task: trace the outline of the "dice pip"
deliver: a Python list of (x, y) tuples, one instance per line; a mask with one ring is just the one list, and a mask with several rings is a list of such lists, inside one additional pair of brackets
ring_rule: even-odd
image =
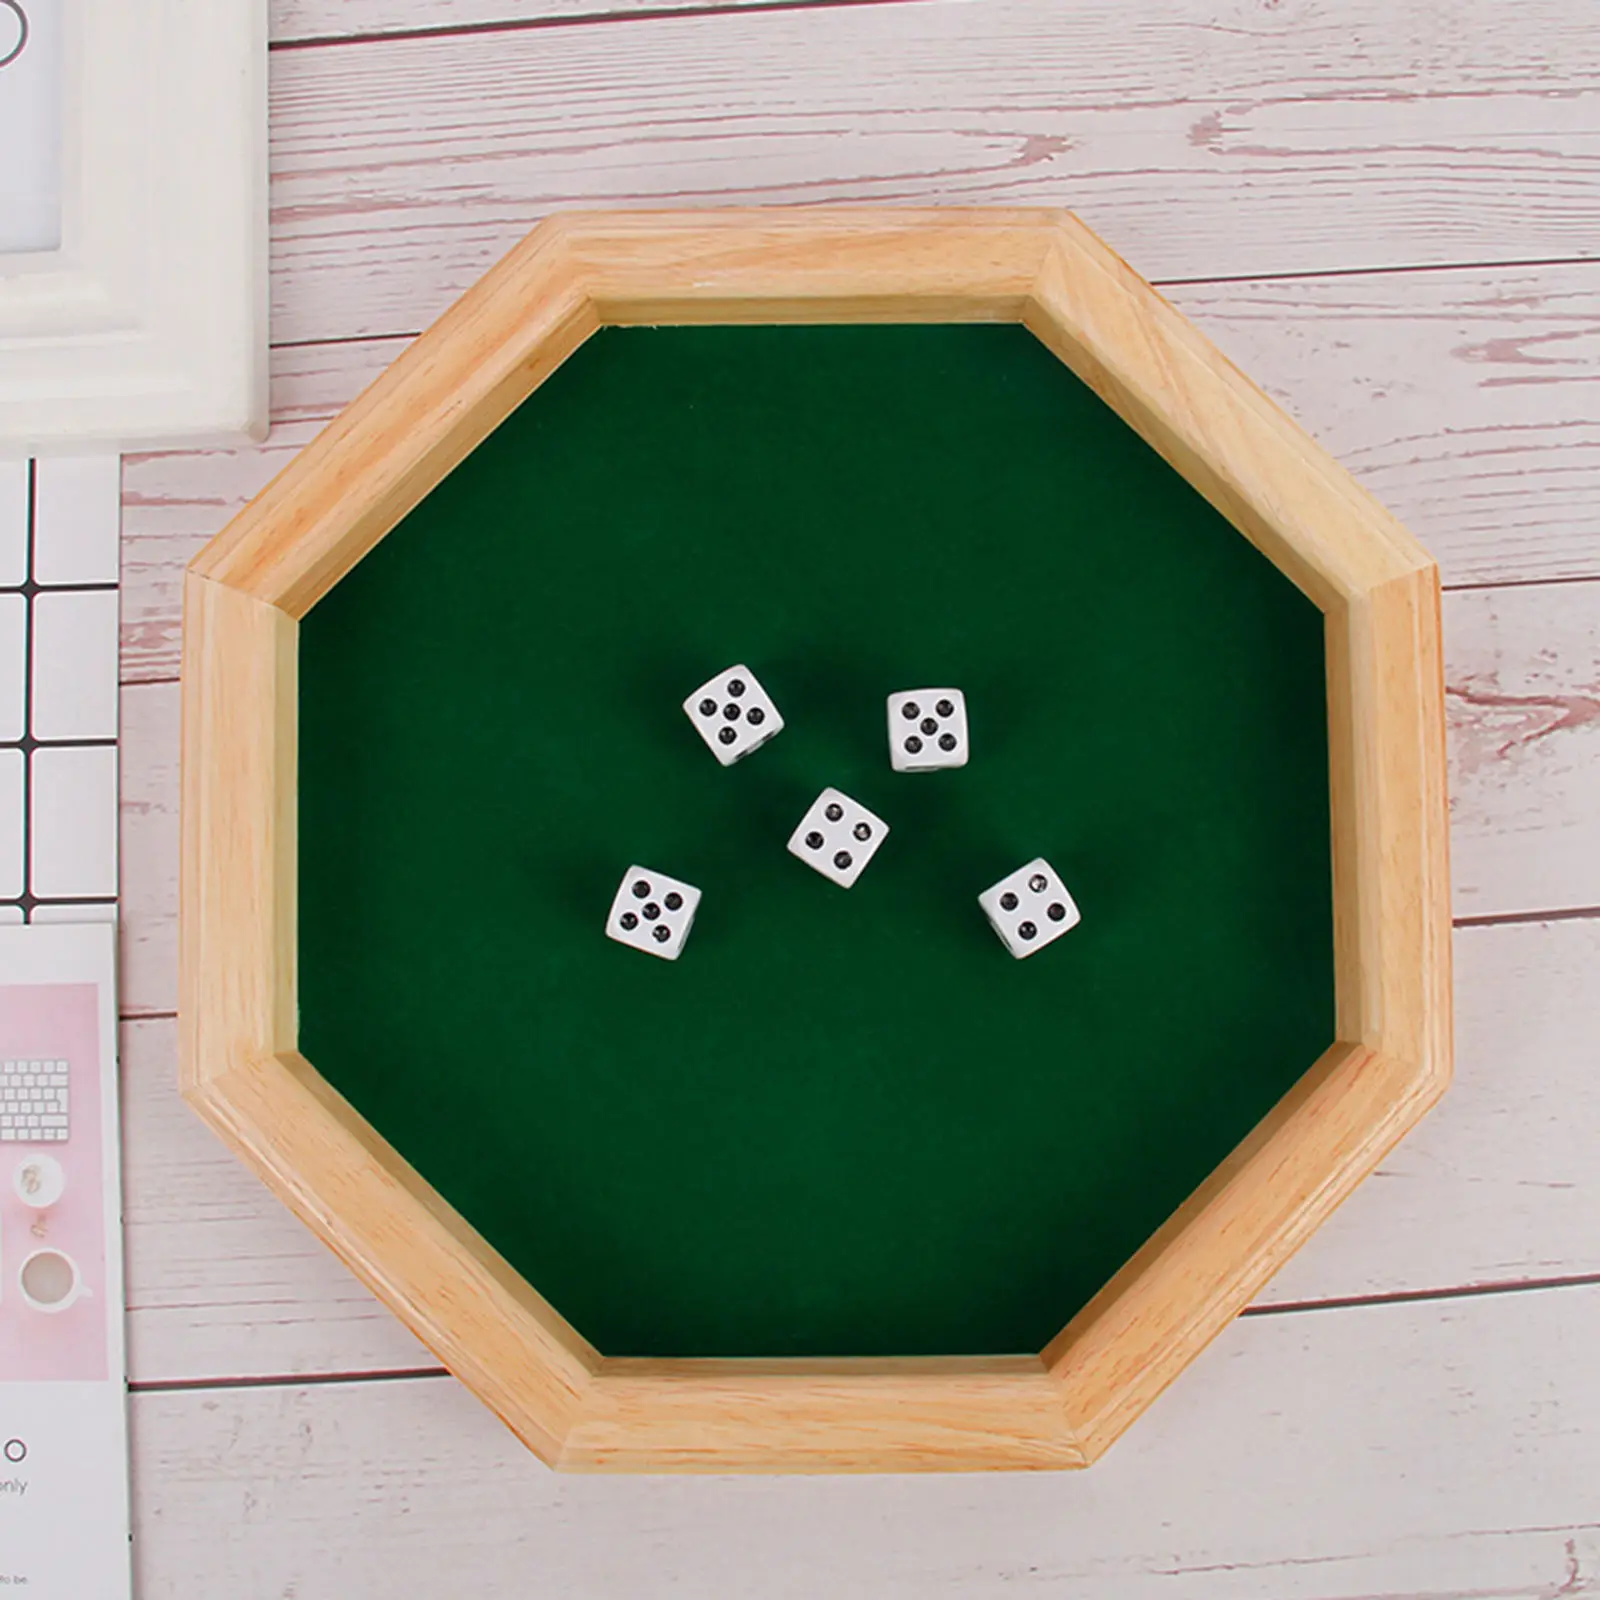
[(969, 754), (967, 711), (962, 691), (954, 689), (924, 689), (890, 694), (887, 704), (888, 736), (891, 765), (895, 771), (917, 772), (966, 766)]
[(890, 828), (871, 811), (833, 787), (825, 788), (805, 814), (789, 841), (788, 851), (843, 888), (851, 887), (880, 847)]
[(1079, 910), (1054, 869), (1042, 858), (1035, 858), (979, 895), (979, 902), (1000, 939), (1015, 958), (1025, 958), (1055, 940), (1080, 922)]
[(637, 949), (670, 960), (677, 960), (689, 935), (702, 894), (696, 887), (665, 874), (635, 865), (628, 869), (613, 900), (606, 926), (607, 937)]
[(783, 729), (784, 722), (774, 703), (749, 668), (741, 664), (727, 669), (695, 690), (683, 703), (684, 711), (721, 765), (729, 766), (761, 747)]

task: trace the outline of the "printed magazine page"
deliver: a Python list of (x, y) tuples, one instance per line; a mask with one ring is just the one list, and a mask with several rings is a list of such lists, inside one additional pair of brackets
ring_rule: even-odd
[(35, 1600), (121, 1600), (130, 1594), (121, 1203), (113, 928), (112, 924), (0, 926), (0, 1593)]

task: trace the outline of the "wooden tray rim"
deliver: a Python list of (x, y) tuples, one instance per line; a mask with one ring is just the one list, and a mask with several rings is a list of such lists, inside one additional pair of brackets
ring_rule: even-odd
[[(1050, 210), (801, 208), (557, 215), (541, 224), (367, 389), (197, 556), (185, 578), (180, 951), (180, 1071), (184, 1095), (252, 1169), (545, 1461), (566, 1469), (656, 1471), (889, 1471), (1080, 1467), (1094, 1460), (1138, 1417), (1443, 1092), (1451, 1072), (1450, 931), (1439, 578), (1436, 564), (1392, 516), (1076, 217)], [(297, 626), (307, 611), (588, 336), (608, 324), (1021, 321), (1319, 605), (1326, 621), (1337, 1035), (1321, 1058), (1170, 1220), (1037, 1357), (769, 1361), (605, 1359), (499, 1256), (298, 1054), (296, 1001)]]

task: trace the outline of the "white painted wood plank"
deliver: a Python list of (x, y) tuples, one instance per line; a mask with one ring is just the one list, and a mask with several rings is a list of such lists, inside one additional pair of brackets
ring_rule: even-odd
[(1595, 1072), (1595, 1043), (1600, 1034), (1600, 919), (1460, 928), (1455, 935), (1456, 1078), (1444, 1100), (1269, 1285), (1261, 1302), (1273, 1304), (1501, 1284), (1600, 1273), (1600, 1164), (1594, 1160), (1595, 1128), (1600, 1125), (1600, 1083)]
[[(272, 44), (303, 46), (313, 41), (366, 39), (373, 35), (422, 31), (431, 33), (454, 28), (523, 27), (620, 19), (643, 14), (706, 9), (707, 0), (538, 0), (538, 4), (523, 6), (501, 0), (357, 0), (274, 0), (269, 21)], [(731, 9), (743, 5), (770, 5), (772, 0), (712, 0), (718, 9)]]
[[(1458, 934), (1458, 1068), (1449, 1096), (1268, 1288), (1262, 1303), (1277, 1304), (1523, 1282), (1600, 1273), (1600, 1168), (1593, 1159), (1593, 1129), (1600, 1121), (1600, 1081), (1594, 1073), (1594, 1040), (1600, 1036), (1600, 920), (1462, 929)], [(203, 1128), (176, 1096), (175, 1024), (163, 1019), (124, 1025), (131, 1370), (136, 1380), (384, 1370), (431, 1364), (431, 1359)]]
[[(1170, 292), (1174, 301), (1410, 525), (1441, 560), (1447, 583), (1600, 575), (1600, 430), (1590, 402), (1600, 378), (1600, 269), (1599, 265), (1483, 272), (1444, 271), (1181, 287)], [(125, 680), (147, 681), (176, 675), (181, 568), (208, 538), (404, 348), (405, 340), (390, 338), (275, 351), (272, 434), (266, 446), (126, 458), (122, 669)]]
[(124, 457), (122, 671), (123, 682), (160, 681), (176, 677), (179, 665), (182, 575), (187, 562), (255, 494), (268, 483), (321, 428), (397, 357), (409, 340), (399, 338), (273, 350), (271, 430), (264, 444)]
[(286, 342), (410, 331), (437, 314), (542, 215), (560, 206), (848, 201), (1073, 205), (1147, 276), (1169, 279), (1594, 255), (1600, 176), (1600, 16), (1551, 0), (1511, 13), (1480, 0), (1446, 10), (1363, 2), (1356, 25), (1299, 4), (1269, 11), (1235, 1), (1217, 28), (1191, 3), (1174, 23), (1137, 25), (1109, 5), (1063, 8), (1026, 0), (931, 0), (918, 4), (755, 12), (279, 51), (273, 60), (273, 337)]
[[(1347, 0), (1334, 12), (1307, 4), (1262, 6), (1251, 0), (1168, 0), (1159, 10), (1133, 11), (1116, 0), (1073, 0), (1068, 16), (1081, 52), (1113, 80), (1151, 71), (1148, 57), (1165, 55), (1233, 79), (1254, 67), (1262, 83), (1270, 83), (1287, 46), (1321, 61), (1328, 72), (1343, 75), (1374, 70), (1375, 51), (1388, 53), (1381, 65), (1396, 88), (1424, 88), (1446, 74), (1471, 74), (1480, 87), (1494, 88), (1505, 69), (1546, 67), (1589, 42), (1587, 14), (1561, 0), (1531, 0), (1513, 21), (1484, 0), (1459, 0), (1447, 15), (1412, 0), (1396, 5), (1374, 0)], [(270, 26), (273, 44), (454, 28), (523, 27), (632, 17), (684, 10), (772, 9), (773, 0), (420, 0), (272, 0)]]
[(1593, 400), (1600, 377), (1600, 264), (1537, 269), (1440, 272), (1178, 287), (1168, 296), (1412, 529), (1438, 558), (1447, 585), (1600, 575), (1600, 426)]
[(135, 1381), (334, 1371), (382, 1371), (431, 1367), (436, 1362), (244, 1168), (184, 1104), (176, 1092), (176, 1023), (169, 1018), (123, 1024), (122, 1037), (129, 1360)]
[(1461, 592), (1447, 598), (1447, 699), (1451, 750), (1452, 846), (1457, 914), (1482, 917), (1532, 909), (1600, 909), (1600, 583), (1583, 583)]
[(122, 924), (119, 957), (120, 1002), (123, 1016), (170, 1015), (176, 1011), (179, 748), (177, 740), (178, 697), (176, 683), (122, 690), (119, 754), (121, 758), (120, 837)]
[(547, 1472), (450, 1379), (205, 1393), (148, 1393), (134, 1397), (137, 1547), (144, 1600), (211, 1595), (295, 1596), (297, 1600), (388, 1600), (393, 1595), (569, 1596), (576, 1600), (814, 1600), (1111, 1596), (1124, 1600), (1540, 1600), (1592, 1592), (1600, 1577), (1600, 1371), (1593, 1359), (1600, 1289), (1587, 1289), (1250, 1319), (1232, 1326), (1103, 1461), (1086, 1473), (867, 1478), (566, 1478)]

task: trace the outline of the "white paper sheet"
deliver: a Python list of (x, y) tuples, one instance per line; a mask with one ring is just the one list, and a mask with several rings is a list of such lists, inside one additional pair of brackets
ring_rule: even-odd
[(120, 461), (115, 455), (0, 463), (0, 922), (114, 919), (117, 888), (118, 799), (117, 788)]
[[(0, 926), (0, 1591), (41, 1600), (126, 1600), (131, 1595), (119, 1127), (117, 1089), (113, 925)], [(31, 1094), (48, 1073), (66, 1084), (65, 1115), (38, 1119), (65, 1125), (16, 1134), (18, 1096)]]

